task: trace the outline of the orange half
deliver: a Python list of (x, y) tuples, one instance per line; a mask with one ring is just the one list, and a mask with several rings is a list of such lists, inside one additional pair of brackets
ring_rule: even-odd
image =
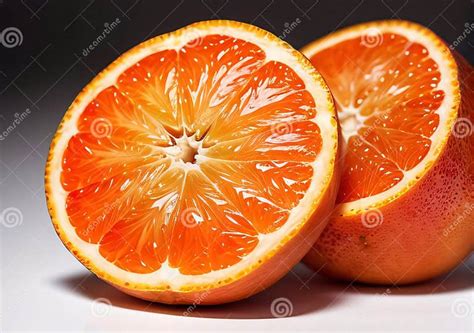
[[(473, 248), (474, 222), (470, 212), (474, 197), (473, 120), (474, 90), (472, 66), (460, 56), (453, 54), (441, 39), (428, 29), (414, 23), (394, 20), (365, 23), (343, 29), (311, 43), (302, 50), (325, 79), (335, 99), (342, 131), (344, 162), (336, 208), (329, 225), (308, 256), (308, 262), (330, 275), (349, 280), (389, 284), (415, 282), (446, 272), (460, 262)], [(461, 216), (465, 223), (456, 223)]]
[[(117, 59), (84, 88), (65, 115), (53, 141), (46, 170), (46, 186), (49, 209), (57, 232), (70, 251), (98, 276), (135, 296), (170, 303), (191, 303), (200, 297), (200, 303), (220, 303), (248, 296), (264, 288), (287, 272), (307, 251), (325, 225), (322, 216), (327, 214), (335, 197), (334, 165), (337, 148), (337, 129), (334, 107), (326, 85), (308, 61), (297, 51), (267, 32), (246, 24), (228, 21), (209, 21), (195, 24), (140, 44)], [(296, 242), (301, 243), (296, 248), (289, 245)]]
[(325, 78), (335, 98), (345, 145), (345, 164), (338, 199), (338, 203), (354, 203), (360, 200), (367, 206), (370, 197), (372, 203), (398, 194), (411, 186), (416, 178), (422, 176), (426, 168), (445, 144), (456, 117), (456, 108), (459, 101), (459, 88), (453, 73), (453, 64), (446, 47), (439, 45), (423, 30), (410, 29), (402, 24), (361, 26), (324, 40), (320, 43), (311, 45), (303, 50)]

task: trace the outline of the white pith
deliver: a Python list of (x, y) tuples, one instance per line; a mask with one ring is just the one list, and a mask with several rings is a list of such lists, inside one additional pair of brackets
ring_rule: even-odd
[[(212, 285), (247, 271), (249, 267), (255, 266), (268, 253), (275, 250), (291, 234), (300, 229), (326, 190), (333, 173), (332, 166), (334, 162), (337, 143), (337, 129), (330, 100), (326, 88), (301, 64), (289, 48), (284, 48), (271, 39), (259, 36), (254, 32), (230, 26), (199, 25), (183, 29), (156, 43), (150, 44), (127, 56), (126, 62), (122, 61), (98, 81), (93, 89), (88, 90), (81, 100), (69, 111), (70, 117), (64, 124), (60, 135), (56, 137), (56, 143), (52, 152), (49, 167), (49, 187), (55, 190), (50, 191), (50, 200), (56, 212), (56, 218), (67, 241), (71, 242), (81, 255), (102, 271), (120, 281), (125, 281), (131, 284), (138, 284), (161, 290), (165, 287), (170, 290), (183, 291), (199, 285)], [(178, 269), (170, 267), (165, 261), (160, 269), (152, 273), (144, 274), (132, 273), (121, 269), (105, 259), (99, 252), (99, 246), (83, 241), (70, 223), (65, 208), (65, 201), (68, 193), (62, 187), (60, 179), (63, 152), (66, 148), (69, 140), (78, 130), (76, 126), (79, 116), (97, 93), (114, 84), (122, 72), (143, 58), (164, 49), (178, 49), (195, 39), (210, 34), (218, 34), (227, 35), (251, 42), (263, 49), (266, 54), (266, 61), (274, 60), (285, 64), (294, 70), (304, 82), (307, 90), (313, 95), (317, 108), (317, 115), (311, 120), (317, 123), (321, 131), (323, 147), (317, 158), (312, 164), (314, 172), (311, 184), (303, 199), (291, 212), (287, 222), (278, 230), (270, 234), (260, 235), (257, 247), (241, 261), (230, 267), (200, 275), (182, 275)], [(167, 154), (176, 159), (171, 167), (194, 168), (199, 167), (199, 152), (204, 148), (192, 138), (181, 138), (187, 142), (178, 142), (177, 146), (168, 148)], [(179, 148), (181, 143), (184, 149), (188, 144), (199, 151), (195, 165), (182, 160), (188, 159), (188, 153)]]
[[(368, 117), (361, 115), (358, 109), (354, 107), (346, 107), (339, 115), (339, 121), (341, 125), (341, 130), (343, 138), (346, 143), (350, 137), (357, 134), (358, 130), (363, 126), (364, 122)], [(338, 108), (339, 111), (342, 108)]]
[[(315, 54), (344, 41), (356, 38), (360, 38), (374, 27), (380, 34), (391, 33), (406, 37), (410, 41), (419, 43), (428, 49), (428, 54), (438, 65), (438, 69), (441, 75), (437, 89), (445, 91), (445, 97), (437, 112), (440, 118), (438, 127), (431, 137), (432, 144), (427, 154), (420, 163), (411, 170), (403, 171), (404, 177), (400, 182), (386, 191), (364, 198), (350, 202), (342, 203), (336, 206), (336, 210), (339, 215), (348, 215), (357, 214), (364, 210), (385, 205), (398, 197), (419, 181), (423, 175), (433, 164), (446, 144), (446, 139), (451, 131), (456, 116), (453, 112), (453, 106), (459, 99), (457, 87), (452, 85), (457, 79), (454, 59), (440, 39), (427, 29), (411, 23), (402, 22), (398, 25), (391, 23), (363, 24), (322, 40), (303, 48), (302, 52), (309, 58)], [(343, 110), (338, 110), (340, 118), (344, 118), (344, 113), (353, 114), (358, 110)], [(346, 141), (348, 136), (356, 134), (356, 131), (341, 130)], [(358, 127), (366, 119), (357, 115)], [(343, 120), (340, 125), (345, 125)], [(441, 47), (445, 50), (443, 54)]]

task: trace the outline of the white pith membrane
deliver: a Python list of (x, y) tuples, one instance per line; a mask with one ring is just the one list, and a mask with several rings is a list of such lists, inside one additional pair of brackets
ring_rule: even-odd
[[(309, 59), (313, 56), (342, 42), (355, 39), (360, 39), (362, 44), (366, 38), (380, 38), (380, 35), (389, 34), (397, 35), (407, 38), (409, 42), (421, 44), (428, 52), (426, 56), (431, 58), (437, 65), (437, 70), (441, 73), (436, 89), (444, 91), (445, 95), (443, 100), (436, 112), (439, 116), (439, 123), (431, 138), (431, 145), (425, 157), (413, 168), (409, 170), (400, 170), (404, 173), (402, 180), (387, 190), (367, 197), (352, 201), (340, 203), (335, 207), (338, 215), (345, 216), (358, 215), (362, 211), (383, 206), (396, 199), (406, 192), (419, 181), (436, 160), (445, 146), (457, 115), (457, 107), (460, 99), (456, 68), (454, 59), (445, 44), (433, 33), (427, 29), (416, 24), (402, 21), (389, 21), (363, 24), (345, 29), (323, 38), (305, 47), (301, 50)], [(369, 118), (359, 113), (354, 99), (352, 105), (346, 106), (337, 105), (343, 140), (346, 144), (351, 136), (356, 135), (358, 130), (363, 126), (371, 127), (363, 123)], [(403, 90), (394, 83), (391, 90), (397, 94), (403, 94)], [(332, 88), (333, 95), (337, 103), (337, 95)], [(393, 63), (397, 59), (391, 59)], [(365, 74), (359, 73), (361, 77)]]
[[(53, 149), (50, 153), (48, 185), (50, 189), (49, 200), (52, 205), (65, 242), (70, 242), (96, 273), (100, 272), (114, 283), (135, 285), (143, 289), (164, 290), (179, 290), (184, 291), (224, 282), (223, 285), (238, 276), (249, 272), (259, 265), (259, 261), (270, 253), (274, 253), (304, 225), (326, 190), (332, 176), (337, 142), (337, 132), (330, 99), (326, 88), (316, 79), (314, 70), (302, 65), (292, 49), (276, 43), (273, 39), (258, 35), (261, 31), (254, 32), (231, 25), (212, 25), (208, 24), (194, 25), (176, 32), (156, 42), (152, 40), (144, 43), (144, 47), (139, 46), (128, 55), (125, 63), (121, 57), (109, 68), (106, 76), (101, 76), (93, 83), (93, 87), (77, 99), (74, 106), (69, 110)], [(119, 75), (131, 66), (147, 56), (166, 49), (178, 49), (199, 37), (213, 34), (224, 35), (244, 40), (257, 45), (265, 52), (265, 62), (277, 61), (290, 67), (303, 81), (306, 89), (312, 96), (316, 105), (316, 116), (311, 120), (319, 126), (322, 142), (322, 147), (314, 162), (309, 162), (313, 169), (313, 174), (310, 186), (304, 196), (292, 210), (286, 223), (274, 232), (260, 235), (258, 244), (253, 251), (237, 263), (229, 267), (198, 275), (185, 275), (165, 261), (156, 272), (140, 274), (123, 270), (107, 260), (99, 252), (99, 246), (85, 241), (79, 237), (70, 222), (65, 208), (68, 193), (62, 188), (61, 177), (63, 152), (66, 148), (71, 137), (78, 132), (77, 124), (79, 118), (86, 107), (103, 89), (114, 85)], [(187, 170), (199, 168), (200, 159), (206, 159), (206, 148), (202, 147), (202, 142), (191, 136), (176, 137), (176, 145), (162, 149), (172, 161), (170, 168), (179, 168)]]

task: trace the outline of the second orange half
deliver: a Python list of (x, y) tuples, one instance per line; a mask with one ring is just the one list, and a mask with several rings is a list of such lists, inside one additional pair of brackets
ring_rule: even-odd
[(414, 23), (393, 20), (367, 23), (347, 28), (329, 35), (306, 46), (303, 50), (326, 80), (336, 101), (344, 142), (344, 167), (335, 211), (329, 225), (306, 258), (309, 264), (331, 276), (352, 281), (387, 284), (398, 284), (420, 281), (447, 272), (461, 262), (474, 248), (474, 72), (472, 66), (460, 56), (451, 52), (442, 40), (428, 29)]

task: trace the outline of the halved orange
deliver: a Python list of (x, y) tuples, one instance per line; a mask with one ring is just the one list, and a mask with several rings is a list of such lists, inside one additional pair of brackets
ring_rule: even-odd
[(387, 284), (416, 282), (446, 272), (458, 264), (472, 251), (474, 243), (474, 141), (473, 128), (474, 78), (472, 65), (458, 55), (453, 55), (441, 39), (423, 26), (404, 21), (380, 21), (350, 27), (329, 35), (306, 46), (302, 51), (308, 57), (325, 79), (336, 101), (344, 142), (344, 164), (336, 209), (327, 228), (306, 258), (306, 262), (325, 273), (342, 279)]
[(57, 233), (68, 249), (96, 275), (129, 294), (149, 300), (170, 303), (216, 304), (247, 297), (265, 288), (283, 275), (305, 255), (326, 224), (324, 217), (332, 208), (337, 192), (334, 166), (337, 152), (337, 125), (334, 105), (327, 86), (305, 57), (272, 34), (248, 24), (217, 20), (197, 23), (138, 45), (117, 59), (84, 88), (68, 110), (53, 140), (46, 169), (46, 189), (49, 210)]

